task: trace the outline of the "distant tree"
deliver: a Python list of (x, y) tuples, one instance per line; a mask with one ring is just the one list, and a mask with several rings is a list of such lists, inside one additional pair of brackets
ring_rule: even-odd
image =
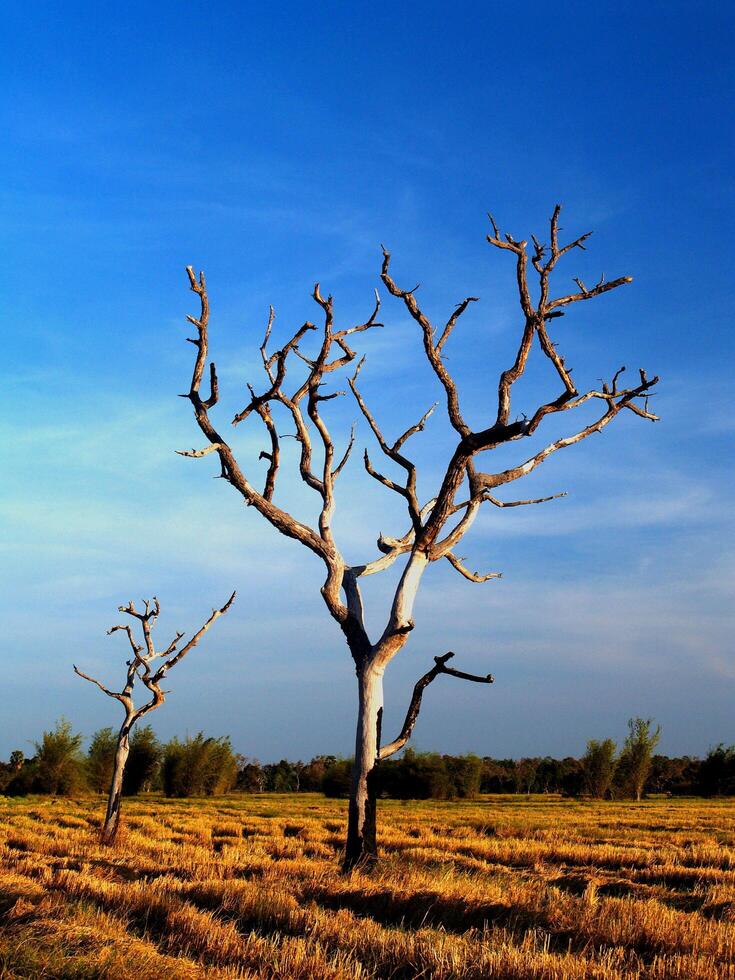
[[(7, 763), (0, 762), (0, 793), (7, 795), (20, 795), (16, 792), (12, 792), (9, 788), (15, 780), (16, 785), (25, 763), (25, 757), (22, 751), (16, 750), (11, 754)], [(17, 784), (15, 789), (18, 789)]]
[(603, 741), (591, 740), (587, 742), (587, 750), (582, 760), (585, 790), (592, 797), (602, 799), (607, 797), (612, 787), (616, 769), (616, 744), (611, 738)]
[(293, 763), (283, 758), (277, 763), (264, 766), (267, 788), (271, 791), (285, 793), (298, 791), (300, 784), (300, 768), (303, 763)]
[(250, 759), (246, 758), (241, 761), (239, 767), (236, 785), (238, 790), (249, 793), (260, 793), (264, 791), (266, 787), (265, 782), (265, 775), (262, 767), (257, 759)]
[(187, 797), (191, 795), (197, 795), (193, 790), (189, 769), (185, 755), (186, 747), (178, 738), (174, 737), (164, 747), (161, 769), (162, 785), (164, 794), (169, 797)]
[(580, 796), (584, 790), (585, 777), (584, 776), (584, 769), (582, 761), (572, 757), (565, 757), (559, 764), (559, 789), (562, 794), (567, 797)]
[(647, 791), (655, 793), (684, 794), (695, 794), (701, 761), (688, 756), (671, 758), (663, 755), (653, 755), (650, 771), (647, 782)]
[(133, 731), (130, 738), (130, 749), (123, 780), (123, 795), (130, 796), (149, 790), (153, 787), (158, 777), (163, 753), (163, 748), (150, 725), (136, 727)]
[(731, 795), (735, 795), (735, 746), (726, 746), (722, 743), (709, 751), (699, 768), (697, 789), (700, 794), (707, 797)]
[(486, 757), (483, 760), (483, 766), (481, 786), (481, 793), (515, 793), (515, 761), (511, 759), (498, 760)]
[(537, 792), (548, 793), (559, 792), (560, 778), (560, 762), (548, 756), (537, 760), (537, 765), (534, 786)]
[(163, 788), (166, 795), (172, 797), (186, 797), (224, 794), (233, 788), (237, 781), (237, 760), (228, 737), (218, 738), (206, 738), (202, 732), (182, 742), (175, 738), (165, 746), (162, 767)]
[(680, 767), (672, 781), (671, 790), (674, 795), (690, 795), (699, 792), (700, 781), (701, 777), (701, 770), (704, 760), (688, 757), (683, 757), (679, 762)]
[[(99, 681), (80, 670), (74, 664), (74, 671), (82, 678), (94, 684), (105, 694), (121, 703), (125, 713), (124, 720), (118, 734), (107, 808), (101, 836), (102, 844), (113, 844), (118, 829), (125, 771), (130, 751), (130, 734), (136, 722), (147, 713), (158, 708), (166, 699), (161, 684), (167, 674), (197, 643), (217, 618), (228, 611), (235, 597), (235, 592), (222, 608), (214, 610), (206, 622), (178, 652), (178, 645), (185, 634), (179, 632), (163, 652), (155, 650), (152, 630), (161, 611), (157, 597), (144, 602), (144, 611), (139, 612), (132, 601), (126, 606), (120, 606), (119, 610), (140, 623), (143, 644), (136, 643), (130, 624), (116, 625), (107, 631), (108, 635), (120, 631), (125, 632), (133, 655), (126, 663), (127, 669), (125, 686), (119, 692), (108, 689)], [(150, 701), (135, 709), (133, 699), (133, 688), (138, 679), (151, 695)], [(153, 665), (158, 658), (162, 661), (155, 670)]]
[(463, 756), (444, 756), (444, 762), (449, 778), (452, 797), (463, 799), (472, 799), (479, 795), (483, 769), (483, 760), (473, 754), (468, 754)]
[(95, 732), (93, 736), (88, 750), (86, 763), (87, 779), (90, 789), (98, 793), (108, 791), (113, 772), (117, 745), (117, 737), (112, 727), (105, 727)]
[(528, 796), (532, 792), (540, 762), (540, 759), (530, 758), (524, 758), (517, 761), (514, 768), (515, 789), (516, 793), (525, 792)]
[(325, 795), (330, 798), (344, 798), (348, 796), (350, 791), (351, 781), (352, 760), (338, 759), (326, 769), (322, 785), (322, 789)]
[(84, 763), (81, 747), (83, 739), (81, 734), (73, 732), (71, 723), (62, 717), (52, 730), (44, 732), (41, 741), (36, 743), (35, 770), (35, 789), (40, 792), (55, 795), (72, 795), (83, 789), (85, 784)]
[(377, 776), (379, 787), (387, 791), (388, 796), (401, 799), (447, 799), (453, 796), (453, 786), (445, 759), (436, 753), (420, 752), (409, 749), (391, 765), (386, 766), (384, 772), (379, 770)]
[(236, 786), (238, 767), (237, 758), (233, 750), (229, 736), (208, 740), (207, 765), (204, 787), (205, 794), (210, 796), (226, 794)]
[(8, 762), (0, 762), (0, 794), (8, 795), (8, 788), (11, 782), (17, 777), (18, 773), (22, 770), (25, 759), (23, 753), (18, 751), (13, 753), (12, 752)]
[(661, 729), (659, 725), (654, 732), (652, 719), (636, 718), (629, 719), (628, 726), (629, 730), (618, 763), (618, 782), (621, 788), (626, 794), (634, 796), (640, 802), (651, 769), (654, 750), (660, 739)]
[(305, 791), (321, 791), (324, 777), (328, 768), (336, 763), (336, 757), (331, 755), (326, 756), (322, 755), (313, 758), (304, 768), (301, 774), (301, 788)]
[(37, 781), (37, 768), (35, 758), (25, 759), (21, 768), (15, 771), (7, 769), (4, 775), (2, 793), (12, 797), (29, 795), (29, 793), (44, 791)]

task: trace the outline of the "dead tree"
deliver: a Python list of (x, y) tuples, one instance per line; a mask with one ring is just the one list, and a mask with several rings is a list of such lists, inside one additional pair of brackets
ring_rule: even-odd
[[(74, 671), (82, 678), (94, 684), (106, 695), (119, 701), (123, 705), (125, 717), (118, 734), (112, 777), (105, 819), (101, 834), (101, 842), (106, 845), (114, 843), (119, 823), (124, 773), (129, 753), (129, 739), (132, 728), (139, 719), (163, 704), (167, 693), (160, 686), (168, 672), (185, 657), (218, 618), (228, 611), (236, 596), (234, 592), (224, 606), (214, 610), (206, 622), (180, 650), (178, 646), (185, 634), (178, 632), (165, 650), (159, 652), (155, 649), (152, 631), (160, 612), (160, 605), (157, 598), (144, 601), (144, 611), (138, 611), (131, 600), (127, 606), (120, 606), (119, 610), (140, 622), (143, 642), (137, 644), (130, 624), (116, 625), (107, 631), (108, 635), (120, 631), (125, 632), (132, 652), (131, 660), (126, 661), (127, 671), (125, 687), (119, 692), (109, 689), (74, 665)], [(151, 696), (149, 701), (135, 709), (133, 699), (133, 691), (136, 680), (140, 680)], [(153, 662), (160, 659), (160, 664), (154, 671)]]
[[(210, 416), (219, 396), (216, 367), (208, 358), (209, 302), (204, 274), (187, 267), (190, 286), (199, 298), (200, 314), (187, 317), (196, 329), (194, 370), (187, 396), (207, 445), (180, 454), (195, 458), (217, 454), (221, 477), (281, 533), (299, 542), (322, 560), (327, 574), (320, 592), (328, 610), (344, 634), (358, 677), (358, 719), (344, 867), (373, 863), (377, 856), (373, 775), (377, 764), (404, 746), (414, 727), (424, 688), (440, 674), (490, 683), (492, 676), (479, 677), (446, 667), (447, 654), (417, 683), (400, 736), (380, 747), (384, 670), (408, 640), (413, 627), (414, 599), (427, 566), (444, 559), (469, 582), (482, 583), (498, 577), (498, 573), (480, 574), (469, 570), (455, 551), (484, 504), (502, 508), (546, 502), (564, 494), (536, 499), (500, 500), (496, 492), (536, 470), (550, 456), (600, 431), (626, 410), (644, 419), (657, 420), (648, 407), (648, 393), (658, 380), (641, 371), (637, 382), (621, 386), (622, 367), (602, 386), (581, 392), (550, 334), (551, 324), (574, 304), (593, 299), (632, 281), (626, 276), (589, 287), (576, 278), (576, 291), (556, 296), (551, 290), (552, 273), (561, 258), (576, 249), (584, 249), (589, 233), (563, 245), (559, 242), (559, 205), (550, 220), (548, 245), (532, 238), (533, 246), (501, 233), (492, 216), (488, 241), (494, 248), (509, 253), (514, 261), (521, 315), (520, 339), (513, 363), (499, 374), (495, 416), (479, 427), (472, 427), (463, 414), (457, 384), (444, 361), (444, 350), (462, 315), (478, 298), (469, 296), (457, 305), (444, 325), (437, 328), (416, 300), (416, 288), (405, 290), (392, 278), (390, 253), (384, 248), (380, 277), (389, 294), (403, 304), (418, 328), (425, 355), (444, 394), (449, 422), (454, 431), (454, 447), (443, 465), (443, 476), (432, 498), (423, 503), (418, 497), (416, 465), (406, 453), (407, 441), (423, 430), (433, 408), (394, 440), (387, 438), (357, 386), (362, 362), (351, 345), (359, 334), (377, 327), (380, 299), (377, 289), (374, 310), (364, 323), (345, 327), (336, 325), (332, 296), (324, 297), (317, 283), (312, 296), (321, 313), (322, 326), (306, 321), (276, 352), (268, 352), (275, 312), (271, 308), (260, 352), (267, 381), (261, 394), (249, 385), (249, 401), (232, 421), (234, 426), (258, 416), (269, 442), (259, 458), (268, 464), (260, 490)], [(325, 415), (325, 406), (342, 392), (325, 389), (337, 371), (354, 363), (357, 367), (348, 384), (385, 460), (395, 466), (398, 478), (376, 468), (366, 450), (363, 461), (368, 475), (405, 501), (408, 528), (400, 537), (378, 537), (378, 556), (362, 564), (347, 564), (333, 536), (335, 486), (353, 447), (355, 431), (339, 457)], [(283, 509), (274, 499), (281, 461), (281, 433), (273, 413), (276, 409), (292, 421), (299, 448), (299, 477), (318, 496), (319, 520), (312, 526)], [(509, 469), (480, 467), (478, 457), (505, 445), (531, 438), (549, 418), (583, 407), (600, 406), (600, 412), (572, 435), (556, 439)], [(535, 339), (562, 389), (527, 415), (514, 415), (511, 409), (512, 386), (523, 376)], [(370, 638), (365, 627), (360, 579), (383, 571), (399, 559), (405, 562), (380, 637)], [(308, 357), (301, 351), (302, 341), (316, 333), (316, 350)], [(286, 389), (287, 374), (296, 366), (301, 372), (298, 381)], [(208, 395), (200, 391), (206, 370), (209, 374)], [(538, 282), (536, 299), (532, 298), (534, 271)]]

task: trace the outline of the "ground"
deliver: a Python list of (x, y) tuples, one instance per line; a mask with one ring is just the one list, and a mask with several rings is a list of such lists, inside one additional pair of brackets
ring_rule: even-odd
[(381, 802), (379, 822), (383, 861), (377, 873), (340, 875), (339, 856), (345, 829), (345, 803), (310, 794), (181, 801), (142, 798), (125, 800), (121, 836), (114, 848), (104, 849), (96, 842), (103, 800), (0, 799), (0, 977), (220, 978), (241, 977), (288, 978), (528, 978), (735, 978), (735, 806), (732, 801), (659, 800), (622, 804), (561, 801), (544, 797), (486, 797), (470, 802)]

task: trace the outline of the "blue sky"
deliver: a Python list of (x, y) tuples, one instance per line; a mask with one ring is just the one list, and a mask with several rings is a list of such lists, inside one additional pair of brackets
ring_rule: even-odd
[[(378, 278), (381, 241), (391, 248), (397, 281), (421, 284), (420, 302), (439, 321), (466, 294), (480, 297), (447, 349), (472, 421), (489, 421), (498, 372), (510, 362), (519, 327), (511, 258), (486, 245), (487, 209), (515, 236), (543, 235), (554, 202), (563, 201), (566, 233), (595, 229), (588, 252), (572, 254), (557, 273), (560, 290), (575, 277), (634, 275), (634, 284), (573, 311), (554, 332), (581, 386), (593, 386), (623, 363), (661, 374), (658, 426), (622, 417), (602, 435), (558, 455), (528, 481), (529, 493), (570, 491), (548, 506), (484, 514), (462, 549), (472, 567), (503, 570), (503, 580), (476, 587), (438, 566), (425, 577), (412, 643), (391, 666), (386, 685), (386, 731), (400, 723), (411, 685), (437, 654), (453, 648), (466, 668), (497, 675), (492, 689), (439, 681), (428, 693), (414, 742), (420, 748), (502, 755), (579, 753), (588, 737), (622, 737), (629, 715), (655, 716), (664, 726), (663, 751), (697, 753), (720, 741), (734, 742), (732, 420), (733, 13), (713, 4), (432, 4), (127, 4), (114, 11), (96, 3), (5, 4), (2, 58), (0, 223), (6, 363), (2, 442), (3, 706), (0, 755), (23, 746), (63, 712), (86, 734), (115, 720), (114, 705), (71, 674), (71, 661), (114, 682), (123, 654), (117, 637), (104, 637), (120, 602), (156, 592), (163, 605), (161, 632), (192, 628), (236, 587), (237, 606), (172, 678), (173, 695), (154, 719), (159, 733), (230, 733), (239, 751), (265, 759), (351, 751), (355, 702), (352, 663), (319, 597), (320, 565), (245, 509), (230, 487), (212, 480), (214, 463), (181, 459), (173, 450), (199, 444), (188, 406), (175, 396), (187, 387), (192, 358), (183, 317), (194, 310), (183, 270), (189, 262), (207, 271), (213, 308), (211, 335), (223, 387), (222, 420), (243, 404), (246, 380), (261, 384), (256, 358), (269, 302), (277, 307), (276, 336), (315, 314), (309, 293), (318, 278), (345, 322), (364, 320)], [(384, 297), (385, 330), (365, 341), (364, 387), (389, 431), (399, 432), (436, 399), (414, 326), (390, 297)], [(363, 473), (357, 453), (344, 477), (338, 527), (348, 559), (370, 559), (378, 532), (403, 533), (401, 508)], [(414, 447), (429, 498), (451, 441), (439, 413)], [(540, 364), (519, 392), (518, 410), (558, 392)], [(263, 438), (255, 427), (236, 435), (242, 464), (254, 474)], [(391, 581), (368, 583), (369, 621), (381, 621)], [(337, 433), (346, 434), (356, 409), (345, 398), (332, 411)], [(309, 507), (292, 478), (282, 499)]]

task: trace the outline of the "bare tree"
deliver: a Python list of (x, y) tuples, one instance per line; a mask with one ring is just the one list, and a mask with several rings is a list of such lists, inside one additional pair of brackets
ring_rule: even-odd
[[(584, 249), (589, 233), (561, 246), (558, 205), (550, 220), (550, 242), (545, 246), (534, 237), (530, 263), (538, 278), (538, 297), (531, 299), (528, 243), (501, 233), (491, 216), (490, 245), (513, 256), (523, 325), (514, 363), (499, 374), (496, 417), (483, 427), (472, 428), (463, 415), (457, 383), (445, 364), (444, 350), (462, 315), (477, 298), (469, 296), (457, 305), (444, 325), (437, 329), (416, 300), (416, 288), (405, 290), (392, 277), (390, 253), (384, 249), (380, 278), (390, 294), (400, 300), (418, 327), (426, 357), (444, 394), (449, 422), (454, 431), (454, 447), (446, 460), (440, 485), (429, 501), (421, 503), (417, 489), (417, 468), (404, 449), (409, 439), (423, 430), (432, 408), (393, 441), (387, 438), (358, 388), (358, 375), (365, 359), (358, 361), (352, 338), (379, 326), (380, 297), (376, 289), (375, 307), (365, 323), (337, 328), (332, 297), (324, 298), (317, 283), (312, 296), (322, 315), (322, 327), (306, 321), (276, 352), (268, 353), (274, 318), (272, 306), (260, 351), (267, 384), (260, 395), (249, 385), (249, 403), (232, 419), (235, 426), (256, 415), (264, 426), (269, 446), (258, 457), (268, 463), (261, 490), (242, 468), (230, 444), (209, 417), (219, 398), (216, 365), (208, 360), (209, 301), (204, 274), (187, 267), (190, 285), (201, 303), (198, 317), (188, 316), (198, 335), (190, 340), (197, 353), (188, 397), (207, 446), (180, 453), (191, 458), (217, 454), (222, 478), (281, 533), (301, 543), (322, 561), (327, 573), (320, 592), (328, 610), (345, 635), (358, 677), (358, 719), (345, 860), (346, 869), (376, 860), (375, 802), (371, 775), (378, 763), (403, 747), (412, 733), (426, 685), (442, 673), (472, 681), (491, 682), (491, 676), (480, 677), (447, 667), (448, 653), (417, 683), (401, 733), (389, 744), (380, 747), (384, 670), (407, 641), (412, 630), (414, 601), (426, 567), (443, 559), (468, 581), (479, 584), (498, 577), (498, 573), (479, 574), (467, 568), (455, 550), (485, 503), (500, 508), (540, 503), (560, 496), (508, 501), (494, 496), (499, 489), (531, 473), (553, 454), (599, 432), (625, 410), (654, 421), (646, 396), (657, 381), (641, 370), (638, 382), (627, 387), (620, 384), (623, 368), (598, 389), (580, 392), (549, 333), (551, 323), (575, 303), (588, 301), (632, 281), (626, 276), (588, 288), (577, 278), (575, 292), (555, 296), (551, 291), (551, 276), (559, 260), (573, 249)], [(335, 485), (353, 448), (354, 430), (345, 451), (337, 456), (324, 411), (326, 404), (342, 392), (324, 390), (334, 373), (354, 363), (358, 365), (348, 384), (385, 460), (396, 465), (400, 480), (375, 468), (366, 450), (363, 463), (369, 475), (405, 502), (409, 527), (400, 537), (378, 537), (379, 556), (362, 564), (347, 564), (334, 538)], [(317, 495), (320, 515), (314, 527), (286, 511), (273, 500), (281, 463), (281, 438), (273, 413), (276, 408), (292, 421), (299, 446), (300, 479)], [(585, 406), (600, 405), (600, 413), (572, 435), (556, 439), (511, 468), (483, 471), (476, 466), (477, 456), (535, 434), (547, 418)], [(528, 415), (512, 418), (511, 401), (513, 386), (525, 372), (534, 339), (561, 383), (561, 392)], [(383, 571), (401, 558), (405, 563), (380, 636), (371, 640), (365, 627), (360, 579)], [(317, 351), (309, 358), (299, 350), (303, 339), (318, 332)], [(299, 382), (287, 389), (286, 379), (293, 365), (301, 371)], [(205, 397), (200, 388), (208, 365), (210, 390)]]
[[(120, 606), (118, 610), (139, 621), (143, 642), (137, 643), (130, 624), (112, 626), (107, 632), (108, 635), (120, 631), (125, 632), (133, 655), (126, 663), (127, 669), (125, 686), (118, 692), (109, 689), (74, 665), (74, 671), (82, 678), (94, 684), (106, 695), (119, 701), (123, 705), (125, 717), (118, 734), (107, 808), (101, 835), (102, 843), (108, 845), (114, 843), (119, 823), (124, 773), (130, 749), (129, 740), (132, 728), (139, 719), (165, 702), (166, 693), (160, 686), (168, 672), (185, 657), (218, 618), (229, 610), (237, 593), (233, 592), (223, 607), (214, 610), (206, 622), (180, 650), (178, 646), (185, 634), (178, 632), (165, 650), (159, 652), (155, 649), (152, 630), (160, 613), (160, 605), (157, 598), (144, 601), (144, 611), (138, 611), (131, 600), (127, 606)], [(133, 700), (133, 688), (138, 678), (151, 695), (150, 700), (136, 709)], [(154, 671), (152, 663), (160, 659), (160, 664)]]

